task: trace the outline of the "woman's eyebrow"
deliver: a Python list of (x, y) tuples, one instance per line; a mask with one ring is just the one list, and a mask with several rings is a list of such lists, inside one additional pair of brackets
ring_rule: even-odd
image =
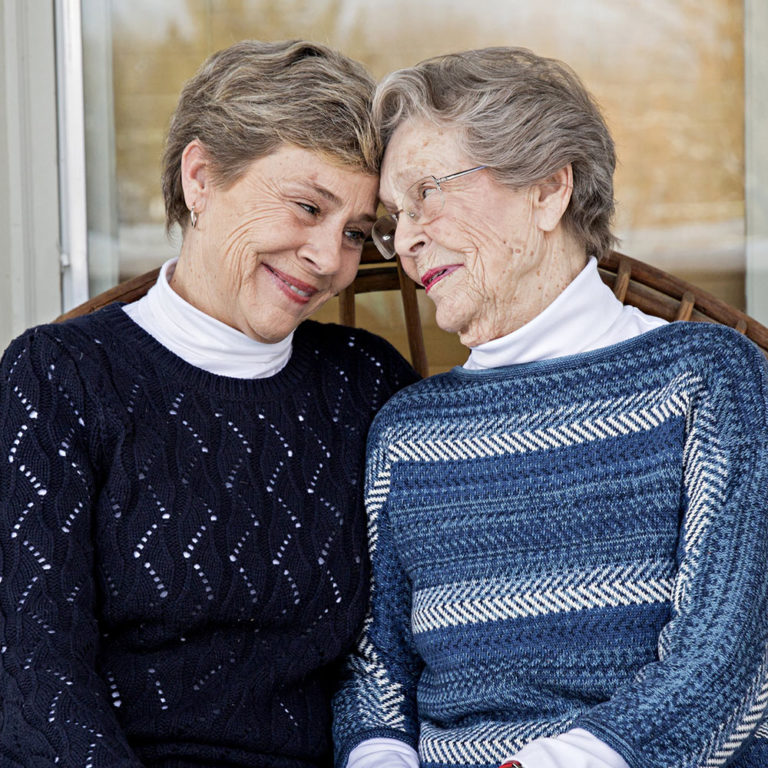
[(328, 201), (336, 205), (342, 205), (342, 200), (337, 195), (325, 187), (319, 184), (308, 181), (307, 186), (312, 189)]
[[(319, 184), (310, 182), (308, 186), (324, 198), (336, 206), (340, 207), (343, 203), (342, 199), (325, 187)], [(376, 218), (375, 214), (363, 213), (358, 216), (353, 217), (354, 219), (367, 222), (374, 222)]]

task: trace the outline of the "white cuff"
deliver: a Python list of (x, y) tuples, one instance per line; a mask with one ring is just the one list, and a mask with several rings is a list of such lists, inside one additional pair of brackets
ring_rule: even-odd
[(584, 729), (577, 728), (553, 738), (539, 738), (529, 743), (511, 758), (517, 760), (526, 768), (630, 768), (623, 757), (602, 741)]
[(417, 752), (410, 746), (396, 739), (390, 738), (371, 738), (362, 742), (353, 749), (348, 757), (347, 768), (419, 768), (419, 760)]

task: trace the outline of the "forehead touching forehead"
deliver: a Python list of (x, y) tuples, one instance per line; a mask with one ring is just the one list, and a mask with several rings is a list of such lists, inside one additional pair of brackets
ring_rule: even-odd
[(399, 125), (393, 134), (386, 149), (382, 166), (380, 193), (383, 204), (395, 202), (409, 186), (419, 179), (428, 176), (440, 176), (460, 170), (471, 162), (461, 147), (459, 131), (449, 125), (441, 125), (424, 119), (410, 118)]
[(373, 219), (374, 215), (378, 176), (341, 162), (336, 158), (326, 154), (290, 145), (284, 145), (281, 149), (286, 155), (287, 162), (279, 169), (279, 178), (291, 189), (306, 189), (318, 194), (330, 208), (349, 208), (351, 216), (363, 219)]

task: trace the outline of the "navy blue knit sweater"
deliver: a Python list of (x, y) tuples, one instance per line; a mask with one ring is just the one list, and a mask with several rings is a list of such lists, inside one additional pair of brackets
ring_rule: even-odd
[(0, 661), (0, 765), (5, 766), (164, 766), (268, 766), (300, 768), (327, 764), (330, 746), (330, 694), (335, 662), (349, 647), (365, 614), (367, 575), (361, 486), (365, 439), (373, 415), (394, 391), (415, 379), (415, 373), (387, 343), (362, 331), (306, 322), (295, 333), (293, 354), (286, 368), (269, 379), (245, 380), (215, 376), (185, 363), (140, 329), (117, 305), (64, 325), (35, 328), (14, 342), (3, 357), (0, 397)]
[(355, 745), (370, 737), (393, 737), (419, 748), (422, 767), (494, 768), (531, 740), (583, 727), (622, 755), (631, 768), (767, 767), (768, 641), (768, 377), (764, 357), (747, 339), (721, 326), (676, 323), (591, 353), (485, 371), (453, 371), (421, 382), (396, 395), (378, 415), (371, 430), (366, 491), (373, 579), (372, 610), (336, 707), (335, 731), (340, 768)]

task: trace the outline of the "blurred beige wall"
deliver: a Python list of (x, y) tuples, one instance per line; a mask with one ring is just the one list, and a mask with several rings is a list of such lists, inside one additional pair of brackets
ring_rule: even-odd
[[(362, 61), (377, 76), (440, 52), (491, 45), (521, 45), (568, 62), (582, 77), (601, 104), (615, 138), (620, 162), (616, 179), (618, 206), (616, 225), (624, 251), (689, 279), (737, 306), (744, 307), (744, 69), (742, 0), (449, 0), (388, 0), (387, 4), (353, 0), (219, 0), (112, 0), (113, 66), (118, 215), (121, 237), (129, 243), (120, 276), (144, 270), (159, 258), (148, 245), (153, 239), (139, 234), (162, 226), (163, 211), (159, 188), (159, 162), (165, 130), (181, 86), (209, 53), (248, 36), (268, 40), (305, 37), (329, 44)], [(362, 323), (388, 335), (395, 334), (396, 298), (389, 301), (365, 299), (358, 313)], [(455, 341), (433, 327), (427, 333), (431, 361), (438, 370), (464, 358)], [(429, 301), (422, 301), (423, 312), (430, 315)]]

